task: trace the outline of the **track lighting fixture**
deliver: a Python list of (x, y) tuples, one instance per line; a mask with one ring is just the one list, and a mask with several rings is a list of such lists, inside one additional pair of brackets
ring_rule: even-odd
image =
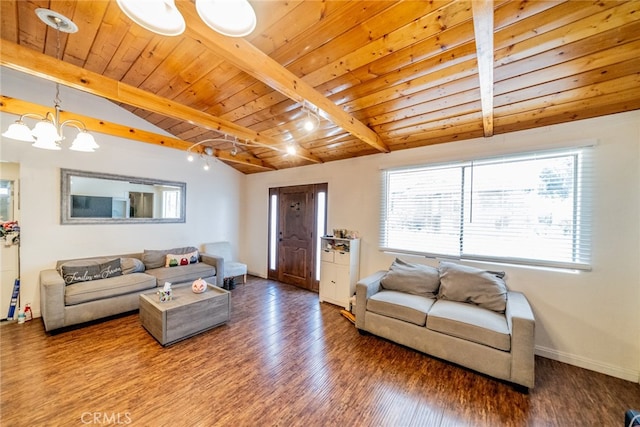
[(303, 124), (303, 128), (308, 132), (312, 132), (318, 128), (320, 123), (320, 119), (317, 113), (313, 112), (309, 106), (307, 106), (305, 101), (302, 106), (303, 112), (306, 112), (306, 117)]

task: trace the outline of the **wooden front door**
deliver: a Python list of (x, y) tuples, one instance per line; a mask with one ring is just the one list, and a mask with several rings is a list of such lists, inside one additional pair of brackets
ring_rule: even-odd
[(284, 187), (270, 190), (271, 194), (277, 194), (277, 219), (276, 240), (277, 264), (275, 270), (270, 272), (270, 277), (282, 282), (294, 285), (314, 291), (318, 291), (318, 283), (315, 277), (315, 260), (317, 233), (316, 193), (319, 186), (326, 188), (325, 184)]

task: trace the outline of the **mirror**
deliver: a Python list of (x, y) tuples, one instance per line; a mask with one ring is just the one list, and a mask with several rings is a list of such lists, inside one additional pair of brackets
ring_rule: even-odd
[(136, 177), (91, 172), (65, 169), (61, 169), (61, 224), (97, 224), (120, 223), (185, 223), (186, 183)]

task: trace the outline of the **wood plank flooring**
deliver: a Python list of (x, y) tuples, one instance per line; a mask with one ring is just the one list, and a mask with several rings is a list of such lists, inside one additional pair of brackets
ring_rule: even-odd
[(316, 294), (276, 282), (253, 277), (232, 291), (232, 314), (230, 323), (163, 349), (142, 327), (136, 313), (51, 335), (45, 333), (40, 318), (24, 324), (4, 323), (0, 326), (1, 360), (1, 426), (59, 426), (104, 425), (160, 426), (592, 426), (622, 426), (625, 409), (640, 408), (640, 385), (542, 358), (536, 358), (536, 388), (524, 395), (509, 385), (372, 336), (360, 336), (353, 325), (339, 314), (339, 307), (319, 302)]

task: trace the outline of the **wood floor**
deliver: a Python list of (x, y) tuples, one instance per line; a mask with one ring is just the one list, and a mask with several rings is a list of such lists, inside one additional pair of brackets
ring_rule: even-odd
[(31, 426), (122, 425), (143, 426), (566, 426), (623, 426), (625, 409), (640, 408), (640, 385), (542, 358), (536, 358), (536, 389), (524, 395), (509, 385), (372, 336), (361, 336), (335, 306), (318, 302), (317, 294), (272, 281), (254, 278), (232, 291), (233, 310), (230, 323), (163, 349), (141, 326), (136, 313), (52, 335), (45, 334), (40, 318), (25, 324), (3, 323), (1, 327), (1, 392), (0, 426)]

